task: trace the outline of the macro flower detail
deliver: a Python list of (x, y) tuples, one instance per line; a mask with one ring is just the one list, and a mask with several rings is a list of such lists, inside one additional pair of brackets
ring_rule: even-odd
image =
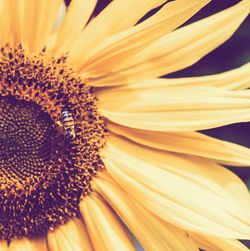
[[(250, 0), (244, 0), (225, 10), (194, 23), (181, 27), (183, 23), (208, 4), (210, 0), (179, 0), (168, 2), (164, 0), (114, 0), (97, 16), (92, 16), (97, 0), (72, 0), (67, 8), (62, 0), (23, 0), (2, 0), (0, 4), (0, 205), (0, 250), (51, 251), (112, 250), (136, 250), (132, 235), (137, 239), (145, 250), (197, 251), (201, 249), (208, 250), (248, 250), (238, 239), (250, 239), (250, 196), (244, 184), (237, 176), (221, 165), (250, 166), (250, 150), (242, 146), (207, 136), (197, 131), (250, 120), (250, 93), (247, 89), (250, 85), (250, 63), (233, 70), (210, 76), (182, 78), (160, 78), (162, 76), (190, 66), (228, 39), (237, 29), (250, 12)], [(142, 19), (154, 8), (154, 14)]]
[[(56, 226), (67, 221), (69, 217), (78, 215), (80, 197), (89, 193), (90, 189), (89, 178), (102, 167), (102, 162), (97, 149), (101, 149), (104, 143), (105, 131), (104, 122), (98, 115), (95, 96), (91, 93), (91, 87), (87, 87), (68, 70), (64, 63), (65, 59), (61, 58), (54, 60), (46, 60), (42, 54), (38, 57), (27, 57), (20, 47), (12, 49), (5, 45), (2, 49), (0, 72), (2, 84), (0, 88), (1, 98), (1, 188), (3, 192), (1, 196), (1, 238), (9, 240), (15, 237), (25, 236), (34, 237), (47, 233), (48, 229), (52, 229)], [(71, 140), (67, 139), (67, 133), (60, 122), (63, 111), (71, 112), (74, 119), (74, 129), (75, 139)]]

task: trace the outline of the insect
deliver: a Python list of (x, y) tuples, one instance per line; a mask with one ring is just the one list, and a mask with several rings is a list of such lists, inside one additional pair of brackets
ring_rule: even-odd
[(67, 141), (71, 141), (75, 139), (75, 125), (74, 120), (72, 115), (69, 111), (65, 110), (61, 112), (60, 122), (58, 123), (60, 123), (64, 130), (65, 136), (66, 134), (66, 139)]

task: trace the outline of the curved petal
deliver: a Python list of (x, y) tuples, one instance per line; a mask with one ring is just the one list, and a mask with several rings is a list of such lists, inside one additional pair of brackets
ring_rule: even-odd
[[(22, 238), (24, 239), (16, 240), (12, 240), (8, 249), (10, 251), (46, 251), (48, 250), (47, 246), (46, 241), (45, 239), (33, 240), (29, 240), (26, 238)], [(1, 251), (1, 246), (0, 249)]]
[(76, 218), (74, 218), (65, 224), (60, 226), (53, 231), (54, 232), (49, 232), (48, 237), (48, 246), (50, 251), (80, 251), (84, 250), (88, 251), (92, 251), (94, 250), (88, 236), (88, 234), (84, 225), (81, 221)]
[(167, 223), (163, 222), (153, 214), (149, 212), (126, 194), (107, 174), (108, 173), (101, 172), (98, 177), (93, 180), (93, 187), (99, 194), (105, 198), (105, 199), (121, 218), (129, 228), (130, 230), (140, 242), (144, 249), (150, 251), (168, 250), (169, 251), (198, 251), (198, 249), (187, 236), (185, 231), (171, 225)]
[(155, 14), (139, 24), (124, 31), (108, 38), (95, 49), (87, 62), (82, 61), (81, 66), (79, 66), (80, 71), (89, 76), (98, 74), (102, 74), (102, 72), (110, 71), (120, 62), (140, 51), (141, 51), (154, 41), (169, 32), (173, 30), (183, 23), (191, 17), (209, 2), (208, 0), (199, 1), (195, 0), (190, 0), (188, 6), (186, 0), (180, 0), (168, 3)]
[(191, 233), (189, 233), (190, 238), (202, 249), (212, 251), (220, 251), (224, 250), (229, 251), (249, 251), (249, 249), (239, 241), (238, 240), (228, 239), (218, 238), (206, 235), (199, 235)]
[(240, 91), (230, 91), (213, 87), (177, 88), (166, 88), (148, 89), (137, 91), (123, 92), (115, 89), (113, 90), (96, 92), (99, 99), (98, 107), (103, 116), (116, 123), (125, 126), (140, 129), (155, 131), (193, 131), (202, 130), (238, 122), (245, 122), (250, 120), (250, 90)]
[(84, 198), (80, 205), (80, 209), (83, 217), (86, 223), (87, 228), (89, 235), (96, 250), (100, 251), (113, 250), (118, 250), (135, 251), (133, 245), (125, 231), (119, 220), (108, 207), (98, 196), (93, 194)]
[(99, 86), (106, 86), (124, 84), (160, 76), (183, 69), (193, 64), (224, 42), (236, 31), (239, 26), (249, 13), (250, 5), (249, 1), (245, 0), (234, 6), (202, 20), (186, 26), (166, 35), (138, 54), (131, 57), (127, 60), (119, 63), (110, 71), (95, 75), (89, 76), (90, 85)]
[(73, 43), (81, 33), (83, 29), (86, 25), (96, 5), (97, 1), (98, 0), (72, 0), (70, 4), (66, 15), (61, 27), (60, 27), (58, 31), (56, 31), (56, 38), (53, 44), (51, 45), (50, 46), (49, 50), (54, 53), (60, 54), (62, 53), (66, 53), (71, 47)]
[(40, 52), (46, 44), (54, 25), (61, 5), (63, 0), (38, 0), (34, 1), (26, 0), (21, 0), (25, 2), (24, 3), (23, 24), (21, 38), (22, 44), (28, 52), (33, 53)]
[(187, 230), (195, 232), (226, 238), (241, 239), (250, 239), (250, 201), (249, 194), (243, 183), (233, 174), (229, 171), (215, 164), (203, 159), (164, 153), (151, 149), (149, 150), (115, 137), (110, 137), (105, 150), (102, 153), (104, 163), (110, 174), (118, 184), (119, 184), (136, 200), (153, 213), (162, 219)]
[(218, 162), (229, 165), (244, 166), (250, 166), (250, 149), (242, 146), (225, 141), (213, 138), (197, 132), (159, 132), (144, 130), (135, 129), (122, 126), (112, 123), (108, 123), (107, 127), (111, 131), (121, 136), (123, 136), (133, 141), (143, 145), (161, 150), (193, 155), (202, 157), (212, 159)]
[(233, 70), (217, 74), (197, 77), (173, 78), (159, 78), (151, 79), (131, 84), (127, 85), (123, 85), (123, 83), (120, 83), (121, 86), (119, 88), (120, 91), (129, 91), (134, 90), (139, 91), (143, 89), (155, 89), (159, 88), (182, 87), (190, 87), (213, 86), (223, 88), (230, 90), (237, 90), (248, 89), (250, 86), (250, 63), (246, 64)]
[(166, 2), (166, 0), (136, 0), (138, 1), (130, 0), (114, 0), (95, 18), (93, 19), (82, 33), (77, 41), (72, 45), (72, 49), (69, 53), (69, 62), (75, 67), (76, 67), (87, 58), (90, 52), (103, 41), (107, 37), (125, 29), (133, 25), (144, 15), (149, 11), (154, 8)]
[(170, 172), (175, 173), (193, 181), (220, 195), (229, 199), (233, 198), (237, 200), (237, 203), (242, 203), (242, 207), (249, 206), (250, 201), (249, 192), (246, 186), (234, 173), (223, 167), (203, 158), (180, 154), (157, 150), (136, 144), (128, 140), (125, 140), (118, 136), (111, 134), (110, 133), (109, 140), (113, 145), (117, 146), (126, 153), (138, 159), (145, 161)]

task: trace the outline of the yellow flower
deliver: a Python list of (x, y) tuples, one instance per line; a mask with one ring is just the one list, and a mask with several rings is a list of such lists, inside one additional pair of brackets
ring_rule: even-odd
[[(58, 13), (62, 11), (62, 0), (1, 0), (0, 5), (0, 233), (0, 250), (37, 251), (69, 251), (92, 250), (114, 251), (135, 250), (131, 233), (137, 238), (146, 251), (190, 251), (202, 249), (232, 251), (248, 249), (236, 239), (250, 239), (250, 198), (246, 187), (238, 177), (221, 165), (250, 166), (250, 150), (241, 146), (206, 136), (196, 131), (250, 120), (250, 91), (246, 90), (250, 85), (250, 63), (231, 71), (211, 76), (170, 79), (161, 76), (190, 66), (230, 37), (250, 12), (250, 0), (244, 0), (230, 8), (192, 24), (176, 29), (207, 4), (210, 0), (179, 0), (168, 2), (164, 0), (114, 0), (96, 17), (89, 21), (97, 0), (72, 0), (63, 19), (58, 19)], [(137, 23), (147, 12), (163, 4), (160, 10), (144, 21)]]

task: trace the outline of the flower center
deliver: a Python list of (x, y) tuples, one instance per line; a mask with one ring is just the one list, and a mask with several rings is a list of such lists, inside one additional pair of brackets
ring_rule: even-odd
[(38, 106), (31, 102), (15, 100), (13, 97), (0, 97), (0, 182), (1, 189), (6, 195), (20, 191), (21, 192), (30, 185), (31, 180), (35, 181), (42, 178), (43, 174), (47, 172), (46, 168), (49, 164), (52, 157), (52, 142), (56, 141), (55, 137), (56, 133), (52, 126), (53, 123), (47, 114), (41, 111)]
[(32, 56), (27, 56), (21, 47), (11, 48), (7, 45), (1, 49), (0, 58), (0, 213), (0, 238), (9, 241), (13, 238), (30, 237), (38, 237), (46, 234), (48, 230), (52, 230), (59, 225), (68, 221), (70, 217), (79, 215), (79, 203), (82, 197), (91, 191), (90, 182), (95, 173), (103, 168), (103, 164), (99, 155), (100, 151), (104, 145), (106, 132), (103, 119), (98, 114), (93, 90), (80, 80), (71, 69), (66, 66), (66, 58), (51, 58), (43, 54)]

